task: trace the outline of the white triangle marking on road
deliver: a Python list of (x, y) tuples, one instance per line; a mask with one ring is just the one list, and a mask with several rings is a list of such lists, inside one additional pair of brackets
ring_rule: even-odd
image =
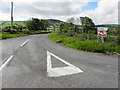
[[(58, 77), (68, 75), (75, 74), (83, 72), (82, 70), (75, 66), (71, 64), (57, 56), (52, 53), (50, 53), (48, 50), (47, 52), (47, 76), (50, 77)], [(53, 56), (60, 61), (67, 65), (69, 66), (64, 67), (60, 67), (52, 68), (51, 57), (51, 55)]]

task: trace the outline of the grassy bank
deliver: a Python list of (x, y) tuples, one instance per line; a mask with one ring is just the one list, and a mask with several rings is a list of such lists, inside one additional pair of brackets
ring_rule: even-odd
[(5, 39), (18, 37), (30, 35), (37, 34), (43, 34), (50, 33), (50, 31), (25, 31), (23, 32), (16, 32), (15, 34), (11, 34), (8, 32), (1, 32), (0, 35), (0, 39)]
[(103, 44), (101, 43), (97, 43), (96, 40), (92, 40), (80, 41), (80, 38), (71, 37), (66, 35), (67, 34), (62, 34), (58, 33), (60, 34), (54, 32), (52, 33), (48, 36), (51, 40), (52, 40), (58, 43), (60, 43), (65, 46), (75, 49), (84, 51), (95, 52), (106, 52), (104, 51), (115, 52), (120, 53), (120, 49), (117, 47), (120, 47), (120, 46), (114, 46), (111, 44), (106, 43), (108, 44), (105, 43)]

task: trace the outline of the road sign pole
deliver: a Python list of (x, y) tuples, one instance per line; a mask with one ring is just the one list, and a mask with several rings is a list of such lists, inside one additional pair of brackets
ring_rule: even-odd
[(102, 43), (104, 43), (104, 37), (102, 35), (101, 38)]
[(97, 43), (99, 43), (99, 36), (97, 34)]

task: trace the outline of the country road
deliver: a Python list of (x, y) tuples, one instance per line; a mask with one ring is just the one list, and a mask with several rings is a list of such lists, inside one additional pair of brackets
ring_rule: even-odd
[[(110, 56), (99, 53), (94, 53), (79, 51), (69, 48), (63, 46), (48, 39), (47, 34), (40, 34), (36, 35), (33, 35), (16, 38), (9, 39), (5, 40), (1, 40), (0, 42), (2, 42), (2, 47), (0, 48), (2, 51), (2, 62), (3, 62), (1, 66), (2, 67), (6, 61), (10, 59), (10, 60), (2, 69), (2, 88), (118, 88), (118, 56), (112, 55), (114, 56)], [(12, 55), (14, 56), (10, 58), (11, 54)]]

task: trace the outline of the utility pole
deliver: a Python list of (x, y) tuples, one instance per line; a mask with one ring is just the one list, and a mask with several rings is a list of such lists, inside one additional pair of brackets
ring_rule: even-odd
[(11, 30), (13, 33), (13, 2), (11, 2)]

